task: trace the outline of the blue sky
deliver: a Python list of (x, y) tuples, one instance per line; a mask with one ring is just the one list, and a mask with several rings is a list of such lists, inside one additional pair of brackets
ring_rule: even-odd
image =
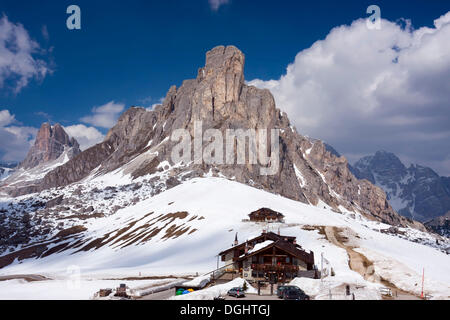
[[(205, 52), (215, 46), (232, 44), (240, 48), (246, 55), (246, 80), (279, 80), (286, 72), (286, 67), (294, 62), (296, 55), (327, 36), (334, 27), (351, 24), (355, 20), (367, 17), (366, 9), (373, 1), (279, 1), (230, 0), (216, 9), (207, 0), (123, 1), (52, 1), (1, 0), (0, 11), (12, 25), (22, 24), (31, 39), (38, 43), (39, 49), (33, 52), (33, 57), (44, 62), (47, 69), (45, 76), (30, 77), (26, 85), (16, 91), (15, 75), (4, 76), (5, 80), (0, 90), (0, 110), (7, 110), (14, 119), (9, 126), (37, 128), (43, 122), (49, 119), (67, 126), (82, 124), (95, 127), (104, 134), (107, 129), (107, 123), (103, 126), (92, 120), (101, 110), (96, 113), (92, 110), (113, 101), (104, 111), (119, 110), (122, 105), (126, 108), (132, 105), (150, 106), (163, 97), (171, 85), (180, 85), (182, 80), (195, 77), (198, 68), (203, 65)], [(382, 10), (382, 18), (394, 22), (402, 18), (411, 19), (413, 27), (433, 27), (433, 21), (450, 10), (448, 1), (433, 0), (429, 1), (376, 1)], [(82, 30), (69, 31), (66, 27), (66, 8), (71, 4), (78, 4), (82, 13)], [(416, 158), (411, 152), (405, 154), (404, 159), (418, 162), (447, 161), (448, 155), (436, 155), (429, 159)], [(384, 147), (382, 143), (377, 143), (370, 149), (357, 149), (353, 156)], [(21, 152), (11, 153), (5, 158), (7, 147), (0, 147), (0, 151), (6, 160), (20, 156)], [(338, 141), (329, 141), (344, 153), (351, 149)]]

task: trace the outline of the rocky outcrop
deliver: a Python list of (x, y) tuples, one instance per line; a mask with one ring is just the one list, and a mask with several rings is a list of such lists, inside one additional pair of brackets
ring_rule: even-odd
[(412, 165), (408, 168), (401, 162), (399, 158), (392, 153), (380, 151), (374, 155), (365, 157), (354, 164), (353, 171), (356, 176), (361, 179), (367, 179), (372, 183), (382, 188), (387, 194), (389, 202), (398, 212), (406, 217), (421, 221), (426, 221), (446, 214), (450, 209), (450, 189), (448, 183), (448, 178), (440, 176), (430, 168), (418, 165)]
[(48, 123), (43, 123), (39, 131), (38, 131), (34, 145), (29, 151), (25, 159), (19, 166), (19, 168), (28, 169), (33, 168), (43, 163), (49, 162), (58, 159), (66, 149), (72, 149), (69, 155), (69, 159), (81, 153), (78, 142), (74, 138), (70, 138), (61, 125), (57, 124), (52, 126)]
[[(276, 108), (271, 92), (246, 85), (244, 79), (245, 55), (235, 47), (218, 46), (207, 53), (205, 66), (199, 69), (197, 79), (183, 81), (181, 88), (171, 87), (163, 103), (152, 110), (132, 107), (121, 116), (116, 126), (111, 129), (102, 143), (85, 151), (67, 163), (46, 175), (40, 187), (47, 188), (64, 186), (92, 175), (96, 176), (119, 169), (135, 178), (163, 171), (169, 174), (171, 182), (166, 187), (175, 186), (180, 180), (208, 175), (221, 176), (309, 204), (331, 207), (334, 211), (350, 210), (395, 225), (405, 225), (410, 222), (396, 214), (389, 204), (383, 191), (368, 181), (360, 181), (349, 171), (347, 160), (328, 151), (324, 143), (304, 137), (297, 132), (286, 115)], [(227, 130), (244, 129), (265, 130), (268, 134), (269, 147), (276, 141), (279, 145), (279, 156), (275, 161), (280, 163), (273, 175), (261, 175), (261, 169), (275, 165), (272, 161), (268, 163), (252, 163), (247, 156), (244, 164), (230, 164), (196, 162), (194, 146), (191, 151), (191, 161), (172, 163), (171, 153), (179, 141), (171, 139), (174, 132), (179, 129), (186, 129), (192, 139), (196, 134), (196, 127), (201, 120), (203, 133), (209, 129), (217, 129), (226, 138)], [(271, 138), (270, 133), (272, 129), (279, 129), (279, 138)], [(234, 149), (232, 154), (236, 160), (238, 150)], [(213, 140), (206, 139), (204, 146)]]
[(11, 171), (5, 179), (0, 179), (0, 192), (4, 192), (12, 196), (18, 196), (31, 193), (38, 192), (45, 188), (41, 181), (47, 173), (62, 165), (68, 161), (81, 153), (78, 142), (73, 138), (69, 137), (61, 125), (57, 124), (53, 126), (45, 122), (41, 127), (36, 137), (35, 143), (30, 149), (24, 161)]
[(425, 226), (430, 230), (445, 237), (450, 238), (450, 210), (446, 215), (435, 218), (425, 223)]

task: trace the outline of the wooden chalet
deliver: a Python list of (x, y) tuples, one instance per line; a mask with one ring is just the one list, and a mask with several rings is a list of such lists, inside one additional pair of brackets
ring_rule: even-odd
[(268, 232), (261, 235), (244, 243), (238, 244), (236, 240), (234, 246), (218, 254), (227, 267), (227, 269), (240, 274), (245, 279), (252, 281), (259, 281), (286, 282), (297, 277), (301, 274), (308, 273), (315, 277), (314, 255), (312, 251), (308, 253), (299, 246), (296, 242), (296, 238), (276, 234), (272, 232)]
[(284, 222), (284, 215), (280, 213), (267, 208), (262, 208), (249, 214), (250, 221), (255, 222)]

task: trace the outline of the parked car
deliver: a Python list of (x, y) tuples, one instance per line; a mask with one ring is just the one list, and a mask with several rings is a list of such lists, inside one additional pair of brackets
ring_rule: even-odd
[(234, 297), (238, 298), (242, 298), (245, 297), (245, 293), (243, 288), (235, 287), (237, 288), (233, 288), (228, 291), (228, 295)]
[(302, 290), (298, 287), (296, 286), (286, 285), (282, 285), (284, 286), (279, 286), (277, 289), (277, 295), (279, 299), (283, 298), (283, 292), (286, 290)]
[(310, 300), (310, 297), (304, 293), (301, 289), (297, 288), (298, 289), (287, 289), (283, 291), (283, 299), (286, 300), (298, 300), (296, 301), (305, 300)]

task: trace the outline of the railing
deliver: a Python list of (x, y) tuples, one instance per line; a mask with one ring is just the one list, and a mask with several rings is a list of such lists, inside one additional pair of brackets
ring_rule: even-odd
[(290, 265), (285, 265), (281, 266), (268, 264), (252, 264), (251, 266), (252, 270), (256, 271), (271, 272), (290, 272), (292, 273), (300, 271), (298, 266)]
[(217, 269), (202, 275), (203, 276), (211, 275), (211, 280), (214, 280), (219, 278), (231, 270), (234, 270), (233, 265), (234, 267), (234, 263), (230, 264), (229, 264)]

